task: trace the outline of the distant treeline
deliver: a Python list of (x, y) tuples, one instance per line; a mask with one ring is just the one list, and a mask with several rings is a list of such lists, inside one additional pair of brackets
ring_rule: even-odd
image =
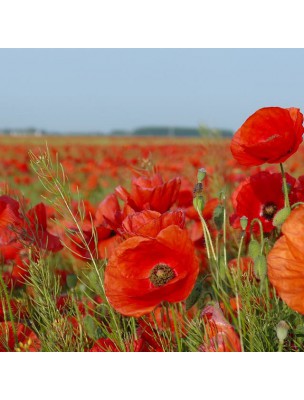
[(131, 132), (121, 130), (113, 131), (110, 135), (117, 136), (151, 136), (186, 137), (199, 137), (203, 136), (208, 137), (230, 137), (233, 135), (233, 131), (226, 129), (213, 129), (203, 126), (198, 127), (200, 128), (166, 127), (145, 127), (136, 129)]
[(35, 136), (56, 135), (76, 135), (107, 136), (150, 136), (173, 137), (230, 137), (233, 135), (233, 131), (226, 129), (213, 129), (202, 125), (197, 128), (181, 127), (144, 127), (136, 129), (132, 131), (120, 130), (115, 130), (106, 135), (104, 132), (72, 132), (66, 133), (54, 132), (50, 132), (33, 128), (25, 129), (0, 129), (0, 134), (15, 136), (31, 135)]

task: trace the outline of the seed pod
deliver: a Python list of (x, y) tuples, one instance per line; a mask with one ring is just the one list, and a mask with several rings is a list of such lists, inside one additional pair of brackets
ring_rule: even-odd
[(197, 177), (197, 181), (200, 182), (201, 182), (205, 179), (206, 175), (206, 170), (204, 168), (200, 168), (198, 171)]
[(245, 231), (247, 227), (248, 223), (248, 218), (246, 216), (242, 216), (240, 219), (240, 224), (243, 231)]
[(281, 344), (282, 343), (283, 343), (286, 338), (288, 334), (289, 326), (284, 320), (282, 320), (277, 324), (276, 329), (277, 336)]

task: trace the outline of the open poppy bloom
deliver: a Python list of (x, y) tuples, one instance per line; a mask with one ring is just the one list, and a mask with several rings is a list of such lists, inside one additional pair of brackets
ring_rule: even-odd
[(241, 346), (239, 337), (235, 331), (233, 327), (225, 318), (219, 305), (215, 304), (206, 306), (202, 312), (201, 316), (204, 320), (206, 333), (205, 336), (205, 343), (200, 346), (199, 350), (203, 352), (241, 352)]
[(302, 141), (303, 129), (303, 115), (298, 108), (294, 108), (266, 107), (259, 110), (249, 117), (233, 137), (230, 148), (233, 156), (241, 165), (250, 166), (255, 166), (267, 163), (282, 163), (296, 152)]
[(185, 220), (185, 216), (182, 210), (171, 211), (161, 214), (155, 211), (146, 210), (140, 212), (131, 214), (123, 220), (121, 230), (121, 234), (127, 236), (141, 236), (146, 237), (155, 238), (161, 230), (171, 225), (176, 225), (180, 227), (180, 228), (184, 228)]
[(129, 238), (118, 246), (110, 259), (105, 271), (105, 292), (110, 303), (114, 309), (124, 315), (129, 316), (139, 317), (150, 312), (163, 301), (178, 302), (187, 298), (194, 286), (198, 273), (198, 262), (195, 256), (193, 244), (186, 231), (175, 225), (171, 225), (161, 230), (155, 238), (150, 238), (137, 236)]
[(270, 281), (275, 288), (279, 296), (286, 302), (288, 306), (294, 310), (304, 314), (304, 206), (302, 205), (292, 211), (282, 227), (283, 236), (279, 238), (270, 252), (267, 258), (268, 270), (268, 276)]
[(35, 333), (29, 328), (21, 323), (15, 324), (15, 328), (16, 338), (15, 337), (13, 327), (11, 322), (0, 322), (0, 352), (8, 352), (12, 351), (23, 352), (35, 352), (40, 351), (41, 345), (40, 341)]
[(164, 182), (160, 174), (155, 174), (151, 176), (140, 176), (132, 179), (131, 189), (130, 194), (126, 189), (121, 186), (116, 187), (116, 194), (131, 207), (135, 211), (140, 211), (146, 209), (157, 211), (161, 213), (168, 211), (177, 199), (181, 183), (181, 179), (177, 177), (172, 179), (167, 182)]
[[(244, 216), (248, 217), (247, 231), (249, 231), (251, 222), (254, 218), (258, 218), (262, 223), (264, 232), (270, 232), (274, 229), (273, 222), (274, 214), (284, 207), (284, 196), (282, 188), (283, 183), (281, 173), (275, 173), (272, 174), (267, 171), (263, 171), (249, 177), (242, 183), (240, 185), (232, 195), (232, 202), (235, 212), (230, 218), (230, 223), (235, 228), (240, 228), (240, 218)], [(295, 190), (293, 190), (296, 180), (286, 173), (286, 178), (289, 188), (289, 199), (291, 204), (297, 201), (297, 195)], [(255, 231), (257, 228), (255, 225)]]
[(27, 215), (28, 221), (25, 221), (25, 228), (24, 239), (31, 242), (36, 247), (47, 250), (52, 252), (56, 252), (60, 251), (63, 247), (59, 238), (51, 233), (47, 230), (47, 213), (45, 205), (42, 203), (40, 203), (28, 211)]

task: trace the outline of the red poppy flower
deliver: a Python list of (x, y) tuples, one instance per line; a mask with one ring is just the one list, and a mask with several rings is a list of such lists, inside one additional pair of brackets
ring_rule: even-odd
[[(284, 207), (284, 196), (282, 188), (282, 177), (280, 173), (275, 173), (271, 174), (265, 170), (247, 178), (237, 189), (232, 196), (232, 202), (235, 212), (230, 218), (231, 225), (235, 228), (240, 228), (240, 217), (245, 216), (248, 218), (247, 231), (249, 231), (251, 222), (254, 218), (258, 218), (262, 223), (264, 232), (271, 232), (274, 228), (272, 223), (275, 213)], [(297, 201), (297, 197), (296, 193), (293, 189), (295, 185), (296, 180), (286, 173), (286, 178), (290, 189), (289, 198), (291, 204)], [(255, 225), (254, 230), (258, 229)]]
[(116, 192), (120, 198), (128, 204), (135, 211), (140, 211), (146, 209), (157, 211), (161, 213), (167, 212), (177, 200), (181, 182), (181, 178), (175, 178), (165, 183), (160, 175), (161, 174), (155, 174), (150, 177), (144, 176), (137, 177), (132, 179), (131, 191), (130, 194), (127, 190), (120, 186), (116, 188)]
[(303, 129), (303, 116), (299, 109), (295, 108), (266, 107), (259, 110), (249, 117), (241, 127), (235, 134), (231, 142), (231, 151), (233, 156), (240, 164), (248, 166), (255, 166), (267, 163), (282, 163), (296, 152), (302, 141)]
[(288, 218), (282, 226), (283, 237), (279, 238), (270, 252), (267, 258), (268, 268), (268, 276), (270, 281), (275, 288), (279, 296), (286, 302), (288, 306), (294, 310), (304, 314), (304, 304), (303, 300), (304, 296), (304, 206), (302, 205), (292, 211)]
[(112, 307), (124, 315), (139, 317), (150, 312), (163, 301), (178, 302), (186, 299), (192, 290), (198, 274), (198, 262), (195, 256), (193, 245), (186, 232), (174, 224), (164, 229), (153, 239), (135, 236), (128, 239), (119, 245), (110, 259), (105, 271), (105, 292)]
[(140, 320), (140, 326), (145, 329), (148, 325), (156, 328), (160, 331), (170, 330), (173, 334), (176, 330), (175, 321), (176, 319), (176, 324), (179, 331), (179, 336), (186, 336), (189, 322), (195, 315), (197, 311), (196, 307), (191, 307), (191, 309), (186, 311), (186, 307), (183, 303), (183, 313), (179, 310), (175, 310), (174, 314), (171, 308), (166, 309), (161, 305), (156, 307), (153, 311), (153, 313), (149, 314)]
[(29, 328), (21, 323), (15, 324), (16, 334), (16, 341), (15, 339), (13, 327), (11, 322), (0, 322), (0, 352), (20, 351), (23, 352), (35, 352), (40, 351), (41, 345), (40, 341), (34, 332)]
[(213, 305), (209, 305), (204, 308), (201, 315), (204, 321), (206, 331), (204, 344), (200, 346), (199, 350), (205, 352), (241, 352), (241, 347), (240, 340), (232, 325), (226, 320), (218, 304)]
[[(129, 340), (129, 341), (125, 343), (125, 348), (127, 352), (163, 352), (162, 348), (159, 345), (155, 346), (153, 341), (152, 345), (150, 340), (146, 340), (147, 335), (145, 333), (141, 328), (137, 332), (138, 339)], [(101, 338), (97, 340), (89, 351), (90, 352), (121, 352), (117, 346), (111, 339), (107, 338)]]
[(4, 195), (0, 197), (0, 229), (8, 227), (9, 225), (13, 225), (21, 222), (19, 211), (19, 203), (15, 200), (8, 196)]
[[(20, 301), (16, 299), (10, 299), (10, 307), (13, 314), (17, 319), (20, 318), (24, 318), (26, 314), (26, 310), (23, 303)], [(0, 322), (4, 322), (8, 316), (9, 315), (9, 311), (7, 303), (4, 301), (0, 303)]]
[(23, 235), (25, 240), (33, 242), (33, 245), (39, 248), (47, 250), (52, 252), (56, 252), (60, 251), (63, 247), (58, 237), (50, 233), (47, 229), (47, 214), (45, 205), (42, 203), (40, 203), (28, 211), (27, 215), (28, 221), (25, 225), (25, 229), (27, 233)]
[[(253, 267), (254, 263), (251, 257), (241, 257), (240, 259), (239, 268), (242, 273), (243, 276), (248, 276), (252, 278), (253, 278), (254, 274), (253, 273)], [(236, 258), (229, 261), (228, 266), (231, 270), (237, 270), (238, 268), (238, 262), (237, 258)]]
[(185, 220), (184, 212), (181, 210), (173, 211), (169, 211), (163, 214), (157, 213), (159, 212), (148, 210), (140, 212), (131, 214), (127, 217), (126, 217), (122, 223), (121, 234), (128, 236), (142, 236), (144, 237), (155, 238), (161, 230), (171, 225), (176, 225), (180, 227), (180, 228), (184, 228)]

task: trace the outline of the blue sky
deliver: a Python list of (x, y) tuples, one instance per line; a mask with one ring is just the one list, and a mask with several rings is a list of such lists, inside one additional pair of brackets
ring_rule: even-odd
[(247, 117), (259, 108), (266, 106), (297, 107), (304, 110), (304, 49), (0, 49), (0, 128), (17, 128), (34, 127), (51, 131), (71, 132), (110, 131), (114, 129), (131, 129), (150, 125), (183, 126), (196, 127), (201, 123), (220, 128), (237, 129)]

